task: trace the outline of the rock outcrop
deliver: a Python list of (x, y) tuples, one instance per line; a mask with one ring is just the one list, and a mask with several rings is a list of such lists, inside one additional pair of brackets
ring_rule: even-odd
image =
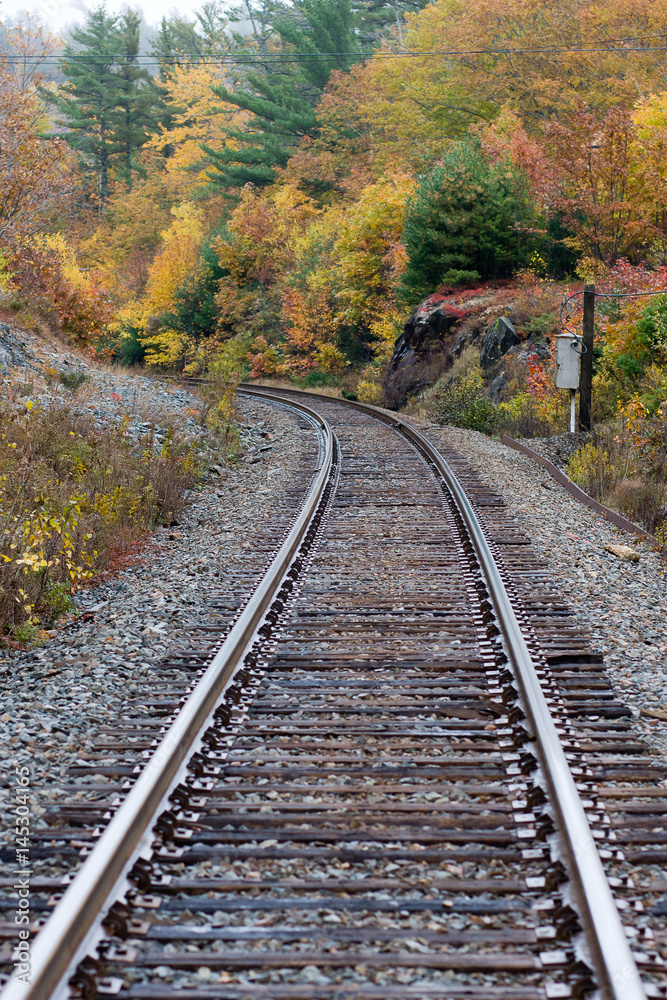
[(441, 347), (446, 335), (461, 318), (466, 315), (466, 311), (433, 303), (434, 296), (424, 301), (405, 324), (404, 329), (395, 344), (391, 362), (392, 370), (396, 371), (402, 364), (409, 363), (418, 353), (423, 354), (436, 347)]
[(505, 317), (500, 317), (489, 328), (483, 339), (480, 357), (480, 365), (485, 369), (493, 368), (510, 349), (522, 343), (511, 321)]
[(425, 299), (410, 317), (395, 343), (391, 361), (383, 380), (384, 404), (399, 409), (409, 396), (439, 380), (451, 367), (455, 360), (469, 347), (481, 348), (480, 361), (490, 385), (488, 395), (496, 403), (502, 400), (504, 391), (511, 378), (505, 359), (512, 355), (525, 362), (524, 353), (540, 352), (532, 337), (527, 341), (517, 334), (513, 321), (511, 290), (494, 286), (466, 291), (439, 291)]
[(20, 341), (7, 323), (0, 323), (0, 374), (7, 374), (11, 368), (26, 365), (26, 360), (24, 352), (25, 344)]

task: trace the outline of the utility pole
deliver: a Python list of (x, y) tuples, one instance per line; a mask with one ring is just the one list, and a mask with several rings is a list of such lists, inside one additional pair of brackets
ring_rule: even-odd
[(595, 285), (587, 284), (584, 286), (583, 307), (583, 350), (581, 358), (580, 393), (579, 429), (590, 433), (592, 424), (591, 419), (592, 394), (593, 354), (594, 326), (595, 294)]

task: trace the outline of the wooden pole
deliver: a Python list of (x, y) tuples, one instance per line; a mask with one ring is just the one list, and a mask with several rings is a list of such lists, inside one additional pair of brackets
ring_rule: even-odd
[(587, 284), (584, 287), (583, 316), (583, 351), (581, 359), (580, 390), (579, 430), (590, 432), (592, 425), (591, 417), (592, 397), (593, 351), (594, 329), (595, 285)]

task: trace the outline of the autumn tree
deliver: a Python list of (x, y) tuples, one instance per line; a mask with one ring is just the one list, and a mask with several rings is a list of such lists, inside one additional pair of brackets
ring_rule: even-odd
[(644, 201), (643, 212), (644, 219), (651, 223), (656, 234), (656, 240), (664, 246), (667, 239), (667, 92), (661, 91), (638, 101), (632, 115), (635, 131), (632, 152), (632, 160), (631, 173), (642, 180), (641, 189)]
[(37, 232), (58, 213), (63, 211), (71, 184), (71, 167), (69, 150), (61, 138), (50, 138), (45, 134), (48, 124), (45, 105), (35, 88), (41, 82), (40, 65), (54, 50), (57, 41), (41, 29), (30, 24), (24, 28), (7, 29), (5, 36), (5, 53), (0, 56), (0, 241), (15, 240)]
[(178, 62), (168, 68), (161, 84), (162, 99), (166, 114), (158, 129), (147, 144), (146, 150), (156, 150), (164, 157), (162, 165), (168, 189), (176, 200), (184, 200), (196, 192), (200, 197), (213, 181), (214, 171), (204, 147), (217, 152), (229, 141), (226, 129), (230, 125), (242, 129), (246, 114), (221, 101), (213, 91), (219, 79), (219, 68), (214, 64), (196, 61)]
[(411, 177), (397, 171), (364, 189), (353, 205), (343, 204), (329, 210), (336, 234), (330, 258), (331, 276), (334, 296), (336, 343), (350, 361), (367, 360), (374, 355), (386, 361), (404, 319), (403, 310), (397, 302), (396, 294), (407, 262), (403, 231), (406, 202), (414, 190), (415, 182)]
[(546, 148), (550, 159), (550, 181), (552, 206), (560, 212), (571, 234), (567, 242), (577, 253), (593, 262), (612, 265), (621, 257), (635, 257), (654, 240), (657, 233), (647, 212), (645, 182), (641, 169), (634, 169), (637, 129), (629, 109), (618, 105), (601, 117), (582, 108), (548, 127)]
[(364, 64), (353, 67), (350, 73), (334, 73), (318, 109), (319, 132), (301, 166), (304, 175), (323, 170), (338, 177), (338, 164), (347, 160), (352, 171), (365, 170), (364, 183), (384, 173), (392, 163), (419, 173), (432, 167), (446, 142), (464, 137), (471, 125), (490, 124), (505, 107), (516, 113), (532, 137), (543, 137), (546, 124), (576, 110), (582, 101), (589, 110), (601, 115), (619, 102), (632, 106), (638, 95), (662, 91), (667, 68), (667, 50), (648, 41), (667, 33), (667, 0), (613, 0), (603, 5), (581, 0), (568, 0), (555, 6), (550, 0), (433, 0), (418, 13), (407, 15), (405, 29), (384, 40), (375, 55)]

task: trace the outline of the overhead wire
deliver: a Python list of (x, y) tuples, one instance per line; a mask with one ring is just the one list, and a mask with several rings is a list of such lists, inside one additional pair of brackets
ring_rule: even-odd
[[(284, 53), (232, 53), (208, 54), (182, 53), (169, 55), (144, 53), (131, 57), (132, 61), (163, 62), (251, 63), (316, 61), (320, 60), (362, 58), (370, 57), (383, 59), (418, 58), (429, 56), (506, 56), (548, 54), (583, 54), (601, 52), (616, 52), (621, 53), (667, 51), (667, 45), (623, 45), (618, 43), (637, 43), (646, 38), (667, 38), (665, 34), (612, 39), (603, 44), (594, 45), (530, 47), (524, 48), (500, 47), (469, 49), (439, 49), (394, 51), (380, 50), (338, 52)], [(10, 63), (35, 60), (54, 62), (127, 60), (129, 55), (122, 52), (99, 55), (83, 52), (72, 52), (67, 54), (52, 54), (45, 56), (0, 56), (0, 60)]]
[[(640, 292), (612, 293), (608, 293), (600, 292), (596, 290), (592, 293), (595, 297), (611, 299), (630, 297), (640, 297), (667, 294), (667, 288), (650, 291)], [(571, 294), (563, 300), (560, 311), (560, 323), (563, 330), (580, 341), (582, 341), (578, 334), (567, 327), (564, 315), (566, 306), (576, 298), (585, 294), (585, 289), (581, 289)], [(568, 321), (572, 312), (568, 309), (567, 317)]]

